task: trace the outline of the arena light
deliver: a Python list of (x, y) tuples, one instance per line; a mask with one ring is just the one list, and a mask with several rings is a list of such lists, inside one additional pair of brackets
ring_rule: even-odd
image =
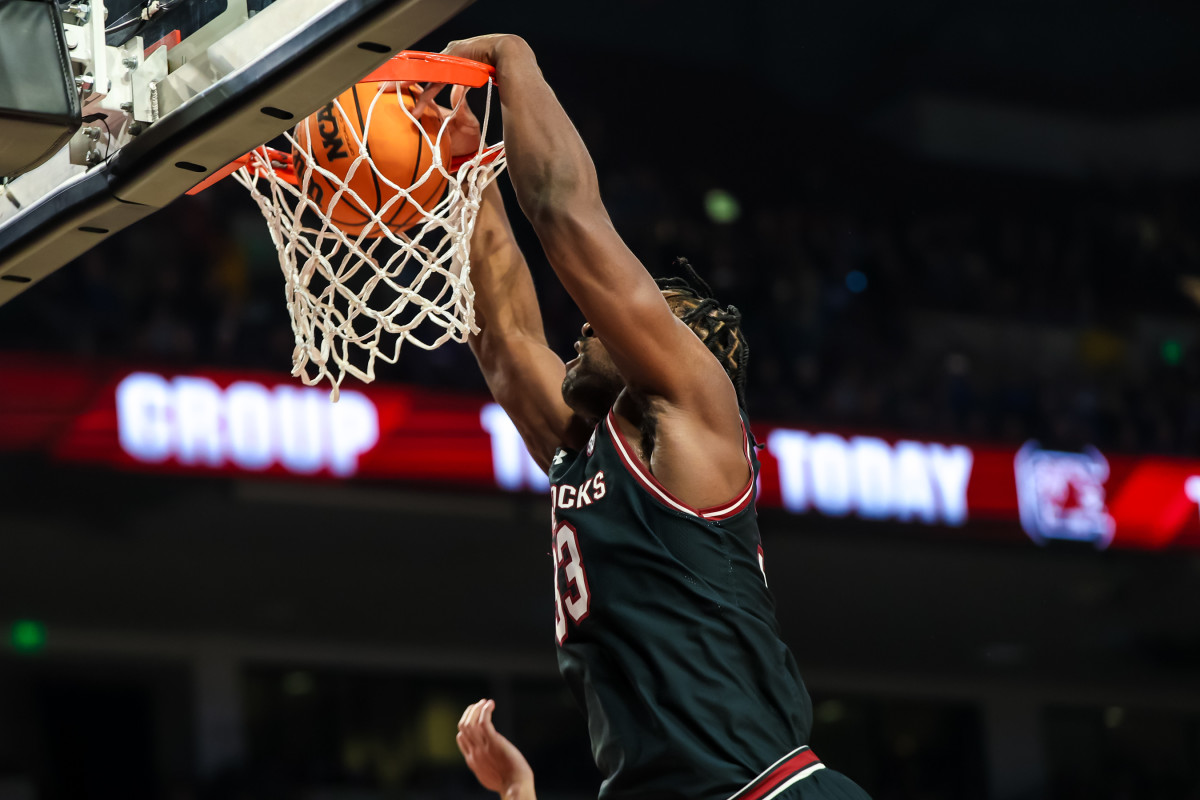
[(741, 209), (739, 201), (732, 194), (725, 190), (716, 188), (708, 191), (704, 196), (704, 202), (706, 213), (712, 221), (721, 224), (730, 224), (740, 219)]
[(868, 286), (868, 279), (866, 275), (859, 270), (852, 270), (846, 275), (845, 284), (848, 290), (853, 293), (859, 294), (865, 291)]
[(1183, 347), (1180, 341), (1173, 339), (1167, 339), (1162, 343), (1160, 351), (1163, 360), (1167, 365), (1176, 366), (1181, 362), (1183, 355)]
[(26, 619), (17, 621), (13, 623), (10, 634), (10, 642), (15, 651), (30, 654), (40, 651), (46, 644), (46, 632), (45, 627), (41, 622)]

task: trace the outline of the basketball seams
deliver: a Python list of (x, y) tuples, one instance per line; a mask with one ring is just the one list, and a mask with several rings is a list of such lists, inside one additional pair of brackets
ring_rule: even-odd
[[(397, 208), (391, 217), (384, 223), (390, 228), (394, 225), (398, 216), (403, 212), (407, 212), (400, 227), (407, 228), (419, 214), (419, 209), (414, 207), (410, 209), (410, 195), (397, 203)], [(424, 154), (424, 142), (423, 127), (417, 118), (414, 133), (417, 138), (417, 154), (413, 168), (413, 173), (408, 182), (409, 188), (415, 183), (417, 178), (423, 171), (421, 167)], [(418, 98), (411, 84), (408, 88), (409, 96), (413, 102), (413, 108), (417, 104)], [(403, 97), (397, 96), (397, 102), (403, 105)]]
[[(348, 231), (352, 228), (362, 229), (369, 221), (369, 217), (364, 214), (359, 203), (343, 192), (342, 198), (330, 209), (327, 202), (320, 212), (328, 214), (330, 220), (338, 226)], [(314, 152), (312, 132), (308, 129), (314, 125), (309, 118), (300, 130), (303, 130), (302, 144), (307, 152), (313, 159), (315, 167), (332, 172), (331, 165), (324, 159), (318, 157)], [(328, 193), (327, 197), (331, 198), (337, 191), (336, 182), (315, 169), (311, 180), (318, 181)], [(348, 128), (352, 123), (342, 108), (339, 97), (327, 104), (346, 122)], [(342, 212), (349, 212), (360, 218), (360, 222), (343, 218)], [(348, 185), (347, 190), (353, 189), (353, 185)]]
[[(363, 151), (369, 160), (370, 156), (369, 136), (363, 116), (358, 91), (357, 83), (351, 90), (353, 94), (356, 114), (358, 121), (358, 129)], [(370, 161), (367, 166), (376, 194), (374, 208), (377, 213), (383, 202), (382, 193), (378, 177), (374, 169), (370, 167)], [(368, 215), (364, 215), (365, 223), (369, 223), (372, 218)], [(360, 165), (359, 170), (363, 169), (364, 165)]]
[[(424, 152), (424, 129), (420, 120), (416, 118), (416, 131), (418, 144), (417, 155), (414, 165), (412, 176), (410, 177), (409, 186), (412, 186), (420, 173), (421, 166), (421, 162)], [(410, 96), (414, 102), (414, 109), (418, 98), (410, 85)]]
[[(435, 207), (437, 198), (445, 195), (449, 185), (444, 175), (431, 175), (427, 181), (405, 197), (392, 186), (403, 185), (404, 178), (390, 179), (402, 170), (411, 173), (405, 192), (434, 164), (434, 146), (426, 147), (425, 135), (436, 135), (441, 116), (425, 115), (413, 125), (413, 118), (404, 110), (417, 100), (415, 89), (396, 91), (397, 108), (388, 105), (368, 110), (365, 116), (375, 130), (373, 134), (365, 130), (368, 122), (364, 115), (358, 86), (353, 86), (328, 105), (327, 112), (341, 129), (331, 134), (345, 141), (346, 149), (354, 148), (349, 165), (362, 155), (371, 160), (357, 166), (353, 178), (347, 181), (344, 174), (349, 170), (336, 168), (322, 147), (327, 134), (310, 119), (297, 128), (297, 143), (302, 151), (301, 161), (310, 156), (313, 160), (311, 180), (332, 196), (340, 185), (345, 187), (340, 200), (331, 206), (327, 201), (320, 211), (348, 235), (355, 236), (373, 224), (372, 212), (377, 215), (387, 200), (399, 205), (388, 217), (379, 219), (380, 230), (367, 232), (369, 238), (385, 235), (385, 229), (406, 230), (420, 221), (423, 211)], [(416, 136), (415, 159), (404, 157), (402, 148), (412, 146), (410, 136)], [(369, 173), (376, 199), (372, 210), (365, 172)], [(448, 142), (441, 148), (444, 161), (448, 162)], [(351, 100), (353, 96), (355, 115), (348, 114)], [(370, 135), (376, 136), (375, 148), (370, 146)], [(392, 102), (381, 98), (374, 104)]]

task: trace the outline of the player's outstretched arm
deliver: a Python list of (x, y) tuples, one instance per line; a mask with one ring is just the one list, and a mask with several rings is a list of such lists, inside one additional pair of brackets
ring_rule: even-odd
[[(475, 291), (474, 309), (480, 332), (469, 337), (469, 343), (493, 395), (517, 427), (535, 461), (546, 470), (559, 445), (578, 449), (588, 432), (562, 399), (561, 388), (565, 370), (562, 360), (551, 351), (546, 342), (538, 302), (526, 261), (514, 238), (497, 184), (493, 183), (484, 190), (472, 237), (472, 281)], [(435, 85), (424, 90), (417, 104), (434, 104), (443, 117), (450, 116), (447, 127), (454, 155), (477, 152), (482, 128), (465, 100), (460, 86), (451, 93), (451, 108), (437, 107), (435, 99), (442, 87)]]
[[(663, 398), (676, 407), (695, 414), (718, 427), (731, 428), (739, 436), (736, 395), (721, 366), (694, 334), (672, 314), (657, 285), (618, 235), (600, 199), (597, 176), (586, 147), (542, 75), (531, 49), (519, 36), (493, 35), (452, 43), (445, 52), (494, 64), (504, 116), (504, 137), (511, 179), (524, 214), (529, 218), (556, 273), (607, 348), (628, 386), (645, 395)], [(632, 116), (627, 102), (621, 108)]]
[(536, 800), (533, 772), (525, 758), (511, 742), (495, 730), (492, 721), (495, 701), (486, 699), (473, 704), (466, 709), (459, 722), (456, 742), (470, 769), (484, 787), (499, 794), (505, 800)]
[(481, 332), (468, 340), (494, 398), (505, 410), (521, 434), (534, 460), (545, 470), (559, 445), (580, 450), (588, 435), (587, 427), (564, 402), (561, 391), (565, 368), (562, 360), (548, 347), (533, 283), (525, 260), (513, 236), (499, 190), (494, 183), (486, 188), (472, 238), (472, 281), (476, 294), (474, 309)]

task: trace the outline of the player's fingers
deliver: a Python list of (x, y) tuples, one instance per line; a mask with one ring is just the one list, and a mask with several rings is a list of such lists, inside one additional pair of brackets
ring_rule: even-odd
[(457, 724), (458, 729), (461, 731), (465, 724), (467, 718), (470, 711), (471, 705), (468, 705), (462, 714)]
[(479, 718), (482, 708), (486, 704), (486, 700), (481, 700), (473, 704), (470, 711), (465, 728), (468, 732), (474, 731), (477, 727)]
[(478, 701), (467, 706), (459, 720), (458, 725), (458, 729), (461, 731), (468, 725), (473, 709), (482, 701)]
[(452, 90), (450, 104), (454, 118), (459, 121), (460, 126), (465, 130), (473, 129), (478, 133), (481, 126), (479, 119), (465, 98), (467, 87), (455, 85)]
[(497, 734), (492, 722), (492, 717), (495, 707), (495, 702), (492, 700), (488, 700), (483, 707), (481, 715), (481, 726), (485, 734), (489, 736), (496, 736)]
[(426, 108), (428, 108), (434, 101), (446, 84), (442, 83), (435, 83), (427, 85), (420, 95), (416, 102), (412, 111), (413, 116), (419, 118)]
[[(457, 111), (464, 97), (467, 87), (457, 84), (452, 87), (450, 99), (450, 107), (452, 110)], [(469, 112), (469, 107), (465, 110)]]
[(490, 35), (454, 41), (449, 43), (442, 53), (447, 55), (451, 55), (491, 64), (495, 63), (494, 50), (494, 42), (498, 37)]
[(486, 746), (486, 734), (481, 724), (481, 720), (485, 712), (489, 705), (490, 701), (485, 699), (479, 702), (475, 705), (470, 723), (465, 730), (473, 745), (480, 748)]
[(470, 760), (472, 756), (473, 748), (467, 736), (460, 731), (455, 738), (456, 745), (466, 760)]

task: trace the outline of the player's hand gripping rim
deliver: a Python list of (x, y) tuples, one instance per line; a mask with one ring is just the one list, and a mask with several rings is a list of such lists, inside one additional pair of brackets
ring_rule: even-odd
[[(490, 34), (462, 40), (453, 41), (442, 51), (442, 55), (450, 55), (475, 61), (493, 66), (497, 65), (497, 51), (505, 43), (519, 39), (511, 34)], [(432, 102), (447, 84), (435, 83), (425, 87), (414, 108), (414, 115), (419, 118), (420, 112)], [(451, 96), (451, 108), (458, 112), (459, 102), (466, 88), (462, 86), (455, 86)], [(408, 85), (408, 81), (401, 84)]]

